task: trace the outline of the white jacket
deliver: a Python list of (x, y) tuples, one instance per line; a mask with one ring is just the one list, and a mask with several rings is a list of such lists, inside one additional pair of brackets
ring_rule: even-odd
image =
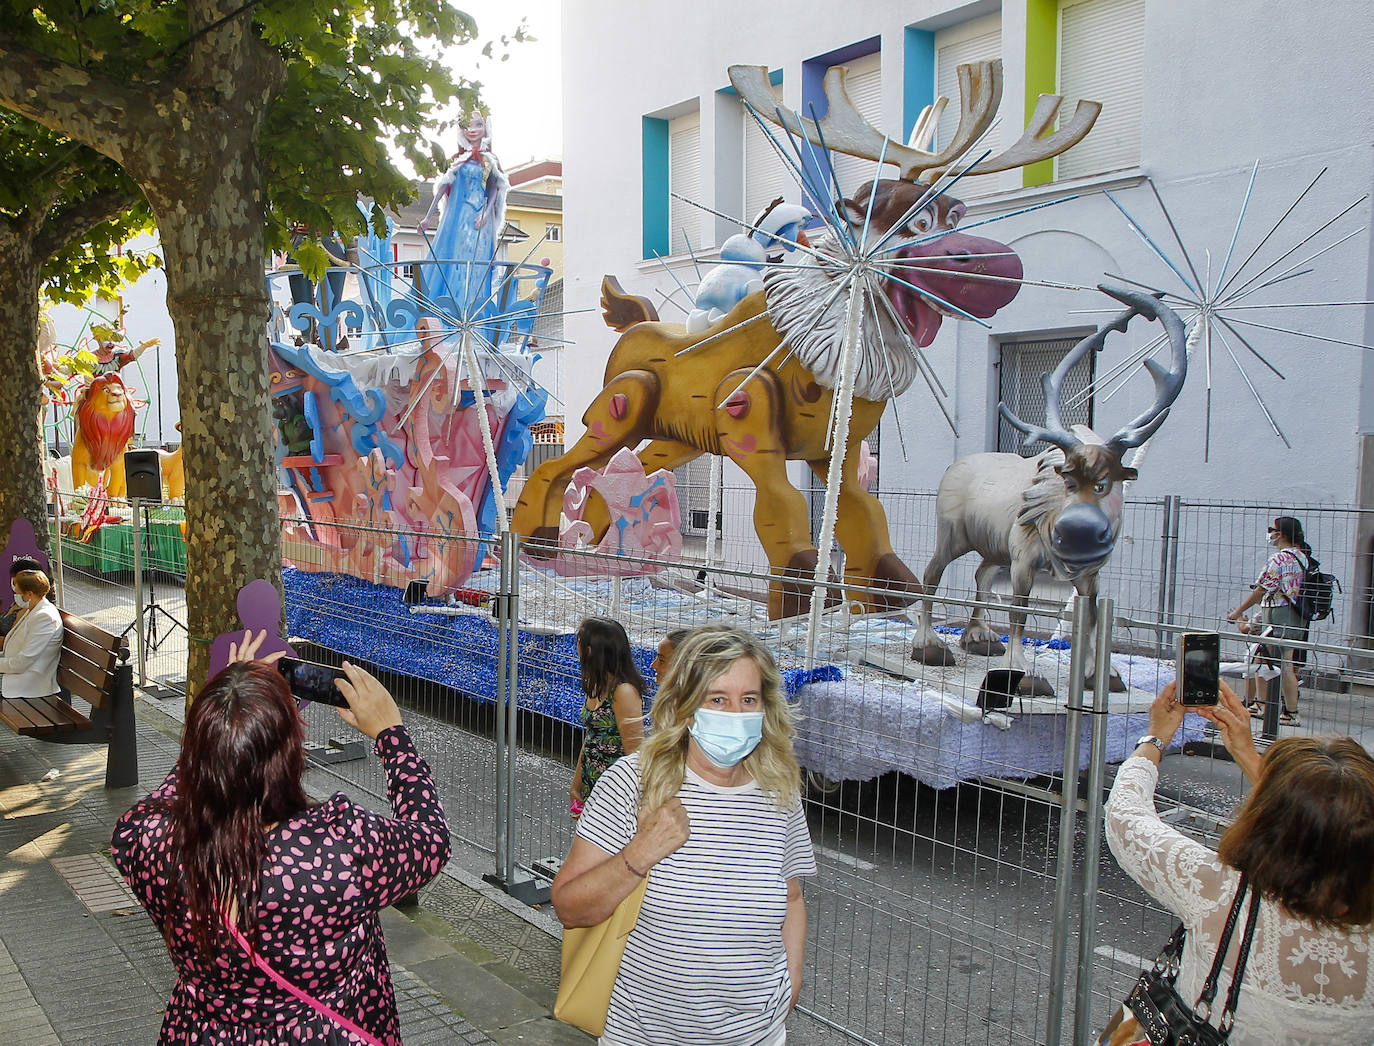
[(5, 698), (42, 697), (57, 693), (59, 689), (56, 677), (64, 630), (58, 608), (45, 598), (40, 600), (35, 608), (24, 614), (5, 638), (4, 648), (0, 658), (0, 695)]

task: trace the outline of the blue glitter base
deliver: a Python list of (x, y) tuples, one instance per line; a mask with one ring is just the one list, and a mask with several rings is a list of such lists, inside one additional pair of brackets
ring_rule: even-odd
[[(481, 702), (494, 702), (497, 689), (497, 623), (494, 617), (478, 614), (453, 616), (410, 613), (399, 588), (376, 585), (350, 575), (306, 572), (287, 567), (283, 569), (288, 634), (395, 673), (447, 686)], [(518, 636), (519, 666), (517, 697), (519, 707), (579, 726), (584, 701), (574, 635), (537, 635), (521, 631)], [(812, 682), (842, 680), (842, 672), (834, 665), (782, 670), (788, 700), (794, 700), (800, 687)], [(634, 648), (635, 662), (648, 683), (655, 683), (650, 666), (656, 652), (653, 648)]]

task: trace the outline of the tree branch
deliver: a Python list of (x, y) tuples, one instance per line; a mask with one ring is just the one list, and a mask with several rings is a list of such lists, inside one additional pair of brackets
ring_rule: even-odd
[(83, 143), (123, 164), (123, 154), (133, 140), (126, 128), (128, 114), (144, 110), (157, 99), (151, 86), (137, 88), (68, 64), (21, 45), (10, 34), (0, 33), (0, 104), (48, 128)]
[(34, 257), (42, 265), (58, 251), (86, 235), (95, 227), (127, 210), (142, 199), (142, 193), (132, 189), (108, 189), (96, 193), (61, 213), (59, 222), (49, 223), (34, 240)]

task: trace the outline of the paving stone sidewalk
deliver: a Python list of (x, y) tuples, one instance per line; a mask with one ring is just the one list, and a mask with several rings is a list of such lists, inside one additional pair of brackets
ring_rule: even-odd
[[(116, 817), (163, 779), (176, 759), (178, 724), (147, 701), (138, 701), (139, 788), (104, 790), (104, 747), (44, 743), (0, 730), (0, 1043), (70, 1046), (155, 1043), (174, 974), (159, 935), (109, 863), (109, 839)], [(418, 907), (382, 913), (405, 1044), (587, 1045), (592, 1039), (551, 1019), (558, 946), (546, 933), (445, 874), (424, 890)]]

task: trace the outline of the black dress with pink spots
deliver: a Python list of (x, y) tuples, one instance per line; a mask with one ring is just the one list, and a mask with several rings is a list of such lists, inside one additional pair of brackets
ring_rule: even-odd
[[(374, 814), (338, 793), (324, 803), (285, 820), (268, 833), (258, 906), (258, 951), (262, 958), (289, 982), (389, 1045), (401, 1043), (396, 1005), (378, 912), (431, 880), (445, 866), (450, 853), (449, 832), (428, 765), (417, 752), (405, 728), (395, 726), (380, 733), (375, 748), (385, 768), (394, 819)], [(273, 983), (226, 934), (220, 953), (205, 956), (191, 937), (166, 811), (178, 785), (175, 769), (160, 787), (119, 819), (112, 840), (114, 861), (164, 936), (178, 976), (167, 1007), (159, 1043), (258, 1046), (281, 1043), (340, 1044), (359, 1042), (356, 1037)]]

